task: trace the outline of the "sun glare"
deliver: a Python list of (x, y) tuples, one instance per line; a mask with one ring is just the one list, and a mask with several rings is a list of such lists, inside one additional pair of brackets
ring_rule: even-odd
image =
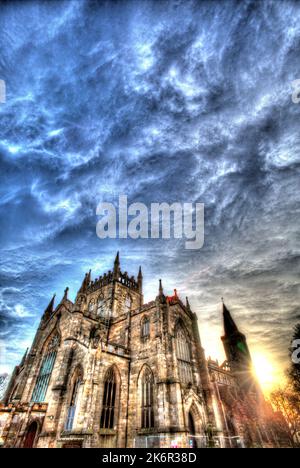
[(254, 366), (254, 370), (259, 382), (263, 388), (263, 390), (270, 391), (274, 385), (276, 380), (275, 375), (275, 370), (272, 364), (265, 355), (257, 353), (252, 356)]

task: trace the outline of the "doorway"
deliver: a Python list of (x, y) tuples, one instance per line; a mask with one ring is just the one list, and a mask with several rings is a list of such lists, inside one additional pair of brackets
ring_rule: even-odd
[(197, 448), (196, 434), (194, 420), (192, 415), (190, 411), (188, 415), (188, 420), (189, 438), (189, 447), (192, 448)]
[(28, 428), (23, 446), (25, 448), (33, 448), (34, 443), (36, 436), (38, 428), (38, 424), (35, 421), (31, 423)]

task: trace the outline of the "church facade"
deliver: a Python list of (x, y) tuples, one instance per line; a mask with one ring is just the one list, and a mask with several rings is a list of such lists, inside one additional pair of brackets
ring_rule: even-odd
[(196, 315), (191, 309), (188, 300), (183, 303), (175, 291), (172, 297), (165, 296), (161, 280), (157, 296), (151, 303), (143, 303), (143, 280), (141, 268), (136, 279), (121, 271), (118, 253), (113, 270), (92, 281), (90, 272), (86, 274), (74, 303), (68, 297), (68, 287), (59, 305), (54, 308), (54, 296), (43, 314), (31, 348), (15, 369), (0, 408), (0, 432), (4, 447), (84, 448), (95, 447), (276, 447), (286, 443), (273, 424), (274, 413), (267, 404), (253, 375), (250, 355), (245, 336), (239, 331), (228, 310), (223, 303), (224, 331), (223, 342), (227, 358), (223, 365), (206, 358), (201, 343)]

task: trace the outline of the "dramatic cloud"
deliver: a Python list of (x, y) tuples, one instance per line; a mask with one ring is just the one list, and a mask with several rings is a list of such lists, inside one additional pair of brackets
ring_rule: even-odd
[[(136, 274), (139, 264), (144, 267), (146, 301), (156, 296), (158, 277), (164, 278), (165, 289), (169, 292), (176, 286), (182, 296), (189, 294), (193, 308), (198, 313), (202, 339), (208, 353), (222, 359), (220, 297), (224, 298), (243, 330), (247, 332), (251, 349), (264, 354), (281, 372), (288, 361), (287, 351), (294, 324), (300, 319), (299, 292), (300, 255), (299, 240), (300, 105), (292, 103), (292, 81), (299, 79), (300, 7), (297, 2), (256, 1), (234, 2), (144, 1), (104, 2), (75, 0), (43, 2), (5, 2), (0, 9), (0, 78), (6, 82), (6, 103), (0, 105), (0, 182), (1, 250), (0, 304), (2, 371), (10, 370), (30, 343), (39, 319), (53, 292), (60, 296), (68, 284), (73, 299), (85, 272), (91, 267), (95, 276), (112, 267), (113, 256), (119, 248), (124, 269)], [(96, 205), (102, 201), (115, 202), (120, 194), (126, 194), (130, 202), (205, 202), (205, 246), (199, 251), (186, 251), (182, 241), (119, 240), (102, 241), (96, 237)]]

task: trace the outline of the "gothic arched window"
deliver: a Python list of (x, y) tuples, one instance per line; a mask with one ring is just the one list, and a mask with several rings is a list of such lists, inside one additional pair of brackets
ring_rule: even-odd
[(40, 368), (39, 374), (37, 378), (31, 400), (33, 402), (44, 402), (47, 390), (51, 376), (55, 361), (57, 353), (57, 349), (59, 345), (59, 337), (56, 333), (51, 339), (47, 347), (47, 349)]
[(100, 423), (100, 428), (107, 429), (113, 429), (114, 425), (115, 415), (116, 395), (117, 385), (115, 372), (113, 367), (110, 367), (106, 373), (104, 383), (104, 388), (102, 408)]
[(191, 358), (190, 349), (186, 334), (181, 325), (177, 329), (175, 338), (176, 346), (176, 353), (178, 365), (179, 377), (182, 383), (187, 384), (193, 381), (192, 373)]
[(150, 321), (148, 317), (144, 317), (141, 322), (141, 336), (142, 340), (146, 340), (150, 335)]
[(142, 376), (141, 389), (142, 394), (141, 397), (141, 427), (146, 429), (147, 428), (154, 428), (154, 419), (153, 396), (153, 388), (154, 382), (153, 375), (150, 369), (146, 367), (144, 371)]
[(78, 373), (77, 371), (74, 380), (73, 378), (73, 383), (71, 393), (71, 397), (68, 409), (67, 419), (65, 428), (67, 429), (65, 430), (72, 430), (77, 406), (78, 406), (78, 399), (80, 386), (82, 382), (82, 374), (79, 370)]

